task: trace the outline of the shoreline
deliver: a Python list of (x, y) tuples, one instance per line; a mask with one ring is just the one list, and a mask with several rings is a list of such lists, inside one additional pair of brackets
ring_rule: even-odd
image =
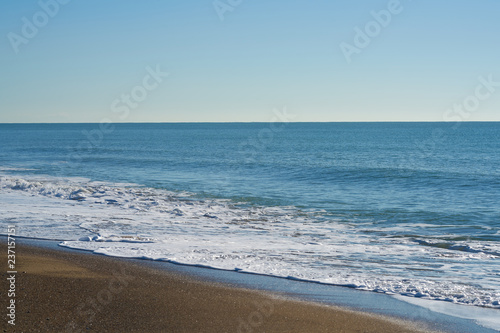
[[(350, 288), (297, 281), (280, 278), (156, 261), (106, 256), (87, 251), (61, 247), (57, 241), (18, 237), (16, 241), (19, 269), (18, 280), (25, 290), (19, 295), (18, 322), (14, 331), (18, 331), (25, 324), (30, 332), (32, 323), (44, 324), (47, 331), (53, 331), (56, 326), (58, 331), (69, 332), (91, 331), (120, 332), (148, 331), (199, 332), (386, 332), (497, 332), (478, 325), (472, 321), (440, 314), (402, 301), (388, 295), (356, 290)], [(25, 310), (47, 298), (51, 300), (50, 305), (41, 303), (40, 309), (47, 307), (60, 314), (58, 318), (51, 318), (50, 312)], [(6, 255), (6, 236), (1, 236), (2, 261)], [(111, 317), (121, 317), (121, 322), (109, 321)], [(136, 281), (128, 285), (129, 275)], [(64, 287), (68, 283), (73, 286), (70, 290)], [(218, 301), (213, 304), (206, 299)], [(11, 327), (7, 327), (7, 332), (13, 331)], [(135, 326), (130, 326), (131, 317)]]
[[(23, 239), (17, 239), (16, 250), (16, 326), (8, 325), (4, 319), (2, 327), (8, 332), (17, 331), (30, 331), (49, 332), (53, 331), (70, 332), (96, 331), (101, 332), (267, 332), (431, 332), (417, 328), (419, 324), (373, 314), (359, 312), (344, 308), (290, 299), (287, 295), (252, 290), (204, 280), (191, 275), (157, 268), (129, 259), (102, 256), (84, 252), (56, 250), (45, 247), (24, 244)], [(2, 260), (6, 260), (6, 242), (1, 242)], [(5, 296), (6, 282), (0, 293)], [(6, 272), (1, 273), (5, 281)]]

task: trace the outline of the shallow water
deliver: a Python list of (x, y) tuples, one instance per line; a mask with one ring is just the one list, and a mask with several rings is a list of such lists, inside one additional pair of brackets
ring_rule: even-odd
[(107, 255), (157, 259), (315, 281), (398, 295), (500, 309), (500, 123), (463, 123), (457, 128), (445, 123), (295, 123), (275, 125), (257, 124), (114, 124), (112, 131), (102, 132), (97, 124), (0, 124), (0, 176), (1, 224), (17, 224), (19, 235), (62, 240), (64, 246), (90, 250)]

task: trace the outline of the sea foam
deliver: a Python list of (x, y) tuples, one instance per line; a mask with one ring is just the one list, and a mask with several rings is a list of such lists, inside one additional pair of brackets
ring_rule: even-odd
[(2, 223), (18, 224), (20, 236), (62, 240), (61, 246), (93, 251), (104, 255), (157, 260), (246, 272), (352, 287), (358, 289), (425, 299), (500, 309), (499, 249), (486, 241), (450, 241), (446, 243), (413, 235), (406, 237), (392, 237), (388, 229), (385, 237), (381, 237), (377, 226), (367, 223), (361, 224), (325, 215), (324, 211), (304, 210), (291, 206), (259, 206), (222, 199), (201, 198), (191, 193), (181, 193), (129, 184), (94, 182), (81, 178), (59, 178), (44, 176), (20, 177), (5, 175), (0, 177), (0, 198), (2, 202)]

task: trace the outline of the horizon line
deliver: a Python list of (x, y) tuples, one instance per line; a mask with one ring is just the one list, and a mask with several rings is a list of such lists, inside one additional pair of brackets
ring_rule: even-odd
[(383, 120), (381, 121), (289, 121), (285, 122), (281, 121), (175, 121), (167, 122), (169, 121), (151, 122), (146, 121), (132, 122), (61, 122), (0, 122), (0, 125), (19, 125), (23, 124), (27, 125), (42, 124), (102, 124), (100, 123), (109, 124), (238, 124), (281, 123), (357, 123), (451, 123), (449, 124), (458, 123), (490, 123), (500, 122), (500, 120), (478, 120), (456, 121), (432, 121), (428, 120), (410, 121), (399, 120), (397, 121), (387, 121)]

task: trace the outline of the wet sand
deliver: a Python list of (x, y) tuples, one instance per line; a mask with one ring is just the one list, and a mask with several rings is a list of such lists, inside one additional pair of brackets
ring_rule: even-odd
[[(360, 333), (425, 332), (417, 328), (422, 325), (341, 308), (287, 299), (283, 296), (208, 282), (176, 272), (155, 269), (138, 261), (101, 256), (84, 252), (78, 253), (18, 244), (16, 248), (16, 309), (15, 326), (9, 325), (3, 313), (2, 331), (9, 332), (215, 332), (354, 332)], [(0, 292), (4, 313), (9, 300), (7, 293), (9, 289), (8, 276), (5, 269), (1, 271), (3, 283)], [(7, 248), (4, 242), (0, 247), (2, 262), (6, 263)]]

